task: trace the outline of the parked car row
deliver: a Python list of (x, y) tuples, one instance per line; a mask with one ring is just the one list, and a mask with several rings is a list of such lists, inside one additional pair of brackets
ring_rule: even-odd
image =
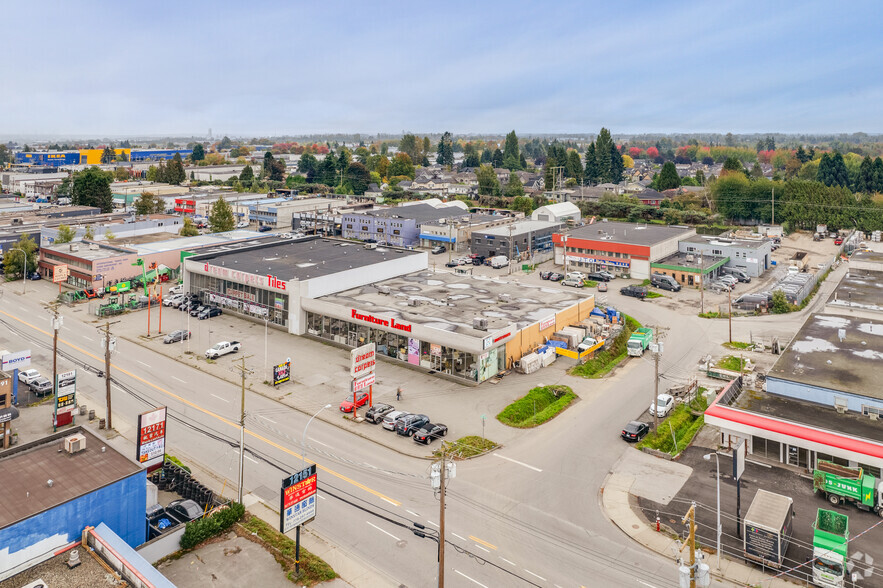
[(19, 381), (27, 385), (29, 389), (39, 396), (43, 396), (52, 392), (53, 388), (53, 385), (50, 379), (45, 377), (36, 369), (27, 369), (19, 372)]
[[(447, 435), (448, 427), (440, 423), (432, 423), (427, 415), (421, 414), (413, 414), (406, 411), (396, 410), (394, 406), (386, 403), (378, 403), (366, 410), (365, 419), (374, 424), (381, 424), (385, 430), (395, 431), (398, 435), (412, 437), (415, 442), (428, 445), (433, 441)], [(340, 410), (347, 413), (352, 412), (354, 406), (364, 406), (368, 401), (368, 394), (361, 392), (348, 396), (340, 405)]]

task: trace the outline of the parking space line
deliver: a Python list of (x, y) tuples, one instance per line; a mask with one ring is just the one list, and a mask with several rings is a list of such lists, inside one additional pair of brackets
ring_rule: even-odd
[(226, 402), (224, 403), (229, 403), (229, 400), (216, 395), (212, 393), (211, 394), (212, 396), (220, 400)]
[(537, 574), (530, 571), (525, 568), (524, 571), (529, 574), (530, 574), (544, 582), (547, 581), (546, 579), (542, 577)]
[(366, 521), (367, 524), (371, 526), (396, 540), (397, 542), (401, 540), (394, 535), (368, 521)]
[(468, 576), (464, 574), (458, 570), (454, 569), (454, 572), (467, 579), (479, 586), (483, 588), (488, 588), (487, 586)]
[(522, 466), (528, 468), (537, 472), (541, 472), (544, 470), (527, 464), (501, 455), (497, 453), (492, 454), (497, 457), (511, 462)]
[(471, 535), (468, 538), (487, 547), (494, 550), (495, 550), (499, 549), (494, 545), (488, 542)]

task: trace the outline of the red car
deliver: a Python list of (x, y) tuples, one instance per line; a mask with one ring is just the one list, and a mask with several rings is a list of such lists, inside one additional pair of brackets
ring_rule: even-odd
[[(353, 412), (354, 408), (354, 399), (351, 393), (340, 405), (340, 411), (346, 413)], [(366, 404), (368, 400), (368, 392), (360, 392), (356, 394), (355, 403), (355, 407), (360, 407)]]
[(839, 246), (840, 245), (843, 243), (843, 239), (841, 237), (837, 237), (834, 241), (834, 244)]

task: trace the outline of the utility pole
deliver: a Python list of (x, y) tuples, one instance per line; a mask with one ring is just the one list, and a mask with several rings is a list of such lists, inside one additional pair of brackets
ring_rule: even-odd
[(233, 368), (241, 372), (241, 401), (240, 426), (240, 436), (238, 482), (238, 497), (237, 501), (242, 504), (243, 496), (244, 474), (245, 426), (245, 383), (246, 375), (250, 375), (253, 371), (246, 368), (245, 360), (253, 356), (240, 357), (240, 365)]
[(695, 541), (695, 512), (696, 504), (694, 501), (682, 521), (685, 525), (689, 519), (689, 534), (687, 542), (681, 548), (681, 550), (688, 545), (690, 549), (689, 570), (690, 568), (690, 588), (696, 588), (696, 564)]
[(445, 536), (445, 514), (446, 454), (443, 447), (442, 454), (442, 459), (440, 469), (440, 517), (438, 549), (438, 584), (439, 588), (444, 588), (444, 558)]
[(105, 336), (103, 343), (105, 354), (105, 373), (106, 395), (106, 430), (112, 430), (112, 414), (111, 391), (111, 364), (110, 360), (112, 351), (115, 349), (116, 340), (111, 338), (110, 325), (117, 323), (121, 321), (105, 322), (104, 332)]
[(661, 339), (662, 331), (667, 330), (667, 327), (659, 327), (658, 325), (654, 327), (656, 351), (654, 353), (654, 394), (651, 405), (655, 407), (654, 414), (654, 418), (653, 431), (657, 430), (658, 426), (658, 412), (659, 408), (658, 404), (659, 388), (659, 364), (662, 351), (662, 346)]
[(699, 265), (700, 271), (700, 296), (701, 310), (701, 314), (704, 314), (704, 302), (705, 276), (703, 272), (703, 260), (702, 253), (700, 253), (700, 261)]
[[(59, 316), (58, 307), (58, 301), (54, 301), (49, 305), (53, 314), (52, 321), (53, 335), (53, 375), (52, 380), (53, 392), (57, 399), (57, 351), (58, 331), (61, 327), (63, 322), (63, 317)], [(57, 431), (57, 429), (54, 418), (53, 423), (53, 432)]]
[(509, 223), (509, 252), (508, 261), (509, 259), (508, 268), (508, 274), (512, 274), (513, 252), (513, 244), (512, 240), (513, 236), (513, 224)]
[(731, 298), (731, 288), (728, 287), (728, 315), (729, 337), (729, 342), (732, 343), (732, 321)]
[(772, 214), (771, 225), (775, 225), (775, 189), (773, 186), (772, 191)]

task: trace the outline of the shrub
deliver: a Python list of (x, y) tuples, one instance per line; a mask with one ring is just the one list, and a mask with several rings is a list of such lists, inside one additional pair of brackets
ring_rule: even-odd
[(187, 523), (185, 531), (181, 538), (180, 545), (183, 550), (191, 549), (206, 540), (223, 532), (241, 519), (245, 512), (244, 505), (231, 501), (227, 507), (217, 511), (211, 515)]
[(603, 350), (596, 351), (594, 358), (583, 363), (573, 368), (573, 374), (578, 376), (587, 377), (595, 377), (604, 374), (626, 357), (626, 348), (627, 342), (632, 332), (641, 326), (638, 322), (628, 315), (623, 315), (625, 322), (625, 327), (608, 348)]
[(503, 409), (496, 417), (502, 423), (513, 427), (526, 428), (537, 426), (555, 417), (572, 403), (576, 396), (568, 386), (558, 385), (532, 388), (528, 393)]

